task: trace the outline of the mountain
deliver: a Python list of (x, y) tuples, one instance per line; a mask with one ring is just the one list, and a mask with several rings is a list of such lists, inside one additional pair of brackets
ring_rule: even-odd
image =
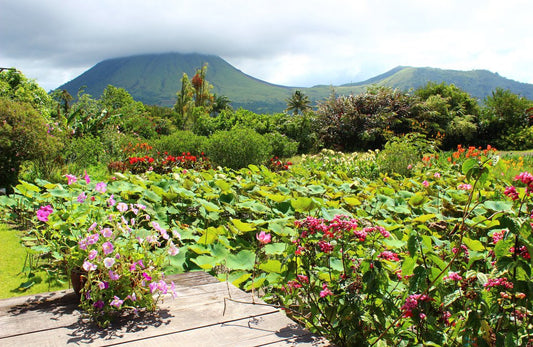
[(332, 87), (337, 95), (362, 93), (370, 85), (386, 86), (406, 91), (424, 86), (429, 82), (454, 84), (478, 99), (482, 100), (498, 87), (508, 89), (529, 99), (533, 99), (533, 84), (520, 83), (503, 77), (498, 74), (485, 70), (462, 71), (423, 67), (399, 66), (382, 74), (361, 82), (332, 86), (321, 85), (308, 88), (300, 88), (275, 85), (250, 76), (237, 69), (221, 58), (214, 55), (167, 53), (163, 54), (151, 54), (111, 59), (100, 62), (73, 80), (57, 88), (65, 89), (74, 97), (82, 86), (86, 86), (85, 92), (95, 97), (99, 97), (108, 84), (125, 89), (136, 99), (146, 104), (172, 106), (176, 100), (176, 94), (181, 87), (181, 76), (186, 72), (191, 79), (196, 70), (207, 62), (208, 66), (206, 79), (213, 85), (213, 93), (227, 96), (231, 101), (234, 108), (242, 107), (258, 113), (282, 112), (286, 107), (286, 100), (296, 90), (300, 90), (314, 102), (327, 98), (332, 93)]
[(487, 70), (474, 70), (468, 71), (450, 70), (426, 67), (424, 68), (419, 68), (404, 66), (399, 66), (387, 72), (362, 82), (342, 85), (342, 87), (347, 87), (377, 85), (388, 86), (403, 90), (416, 89), (424, 86), (429, 82), (453, 84), (461, 89), (466, 91), (474, 97), (482, 100), (494, 90), (498, 87), (511, 90), (514, 94), (519, 94), (529, 99), (533, 99), (533, 85), (519, 82), (505, 78), (496, 73), (491, 72)]
[(101, 95), (104, 89), (109, 85), (126, 89), (134, 99), (152, 105), (173, 106), (176, 100), (176, 94), (181, 88), (181, 79), (186, 72), (191, 79), (195, 72), (206, 63), (208, 64), (206, 79), (213, 85), (212, 93), (227, 96), (232, 102), (233, 108), (241, 107), (259, 112), (269, 112), (274, 109), (279, 111), (286, 108), (286, 100), (292, 93), (291, 88), (272, 84), (247, 75), (234, 67), (221, 58), (214, 55), (168, 53), (135, 56), (111, 59), (100, 62), (76, 78), (57, 88), (66, 90), (75, 97), (81, 87), (86, 86), (85, 92), (97, 98)]

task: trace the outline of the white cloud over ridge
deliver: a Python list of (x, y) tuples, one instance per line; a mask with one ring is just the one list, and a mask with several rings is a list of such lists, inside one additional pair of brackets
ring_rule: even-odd
[(138, 54), (171, 52), (216, 54), (245, 73), (272, 83), (295, 86), (334, 85), (359, 81), (384, 72), (398, 65), (423, 66), (466, 70), (487, 69), (518, 81), (533, 83), (533, 71), (530, 66), (533, 49), (528, 41), (533, 34), (529, 19), (533, 4), (526, 0), (490, 1), (438, 1), (407, 0), (399, 2), (391, 0), (321, 1), (238, 0), (172, 1), (108, 0), (76, 1), (0, 0), (0, 66), (15, 66), (37, 81), (47, 90), (61, 85), (104, 59)]

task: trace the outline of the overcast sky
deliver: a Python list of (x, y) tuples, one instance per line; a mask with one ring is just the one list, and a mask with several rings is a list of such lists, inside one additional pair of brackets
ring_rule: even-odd
[(243, 72), (271, 83), (305, 87), (320, 84), (333, 85), (361, 81), (401, 65), (465, 70), (486, 69), (517, 81), (533, 84), (533, 0), (401, 0), (319, 0), (268, 0), (85, 0), (0, 0), (0, 67), (16, 67), (47, 90), (54, 89), (105, 59), (139, 54), (173, 52), (189, 53), (193, 52), (218, 55)]

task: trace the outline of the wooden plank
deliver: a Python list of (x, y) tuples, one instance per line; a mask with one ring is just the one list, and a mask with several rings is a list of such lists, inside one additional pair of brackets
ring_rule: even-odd
[(216, 325), (202, 327), (186, 331), (180, 331), (167, 334), (162, 334), (123, 343), (119, 342), (115, 346), (125, 346), (129, 347), (140, 346), (237, 346), (241, 347), (267, 345), (277, 344), (281, 345), (296, 344), (300, 346), (328, 346), (327, 341), (314, 336), (307, 331), (301, 328), (280, 312), (264, 315), (248, 319), (243, 319)]
[[(0, 301), (0, 346), (58, 345), (75, 344), (108, 345), (112, 344), (153, 345), (236, 345), (284, 344), (304, 339), (311, 344), (317, 341), (307, 339), (310, 335), (306, 330), (301, 329), (281, 312), (257, 299), (255, 305), (242, 302), (252, 302), (252, 296), (225, 282), (221, 282), (206, 273), (201, 272), (169, 276), (166, 281), (174, 281), (177, 287), (178, 297), (173, 299), (167, 294), (160, 303), (156, 314), (149, 314), (139, 317), (127, 317), (107, 329), (100, 329), (87, 322), (77, 309), (76, 297), (71, 290), (49, 293), (30, 297), (9, 299)], [(237, 301), (226, 300), (230, 297)]]

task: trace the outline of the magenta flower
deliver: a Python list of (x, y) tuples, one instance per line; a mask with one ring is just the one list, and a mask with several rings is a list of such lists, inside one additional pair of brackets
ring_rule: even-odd
[(510, 198), (514, 201), (519, 199), (519, 194), (514, 186), (509, 186), (505, 188), (504, 194)]
[(96, 184), (95, 190), (100, 193), (105, 193), (107, 188), (107, 184), (104, 182), (100, 182)]
[(93, 305), (94, 307), (98, 309), (102, 309), (104, 306), (104, 302), (101, 300), (96, 301)]
[(45, 206), (41, 206), (39, 210), (36, 212), (38, 220), (45, 222), (49, 221), (48, 220), (48, 216), (52, 213), (53, 213), (53, 210), (50, 204)]
[(85, 170), (84, 172), (84, 178), (87, 184), (91, 183), (89, 182), (91, 181), (89, 176)]
[(114, 296), (114, 299), (110, 302), (110, 306), (115, 306), (113, 307), (120, 308), (122, 306), (123, 302), (124, 301), (119, 298), (120, 297)]
[(260, 233), (256, 234), (256, 238), (260, 243), (264, 245), (270, 243), (271, 241), (271, 234), (267, 233), (264, 232), (266, 231), (261, 231)]
[(390, 251), (382, 251), (378, 256), (378, 258), (391, 261), (398, 261), (400, 260), (398, 256), (399, 255), (395, 253)]
[(154, 293), (157, 289), (157, 284), (158, 286), (157, 282), (151, 282), (149, 285), (150, 293)]
[(77, 177), (75, 176), (70, 174), (66, 174), (65, 176), (67, 179), (67, 184), (70, 185), (76, 182), (77, 181)]
[(111, 270), (109, 270), (108, 275), (109, 273), (109, 278), (114, 281), (118, 280), (120, 277), (120, 275)]
[(107, 201), (107, 205), (110, 207), (114, 206), (116, 204), (116, 200), (114, 199), (114, 195), (113, 193)]
[(426, 180), (425, 180), (421, 183), (426, 187), (430, 186), (429, 185), (429, 182)]
[(97, 243), (99, 239), (99, 234), (95, 233), (96, 234), (89, 235), (87, 238), (87, 244), (92, 245)]
[(88, 258), (90, 260), (94, 260), (92, 259), (96, 258), (97, 254), (98, 254), (97, 250), (92, 249), (94, 250), (89, 251)]
[(142, 275), (147, 281), (151, 281), (152, 279), (151, 275), (150, 277), (146, 272), (143, 272)]
[(103, 251), (105, 255), (107, 255), (113, 252), (114, 248), (113, 244), (110, 242), (108, 241), (104, 243), (103, 242), (102, 247)]
[(97, 269), (97, 265), (94, 264), (89, 262), (90, 261), (84, 261), (83, 265), (82, 266), (83, 269), (88, 272), (91, 271), (93, 271)]
[(459, 184), (458, 187), (459, 190), (471, 190), (472, 188), (473, 187), (469, 184), (467, 184), (461, 183), (463, 184)]
[(435, 178), (440, 178), (441, 176), (442, 175), (438, 172), (437, 171), (434, 175)]
[(78, 195), (77, 200), (79, 203), (83, 203), (87, 198), (87, 194), (86, 196), (85, 192), (83, 192)]
[(462, 277), (457, 273), (452, 271), (449, 271), (447, 276), (443, 277), (443, 280), (462, 281)]
[(83, 239), (78, 242), (79, 246), (80, 249), (85, 250), (87, 249), (87, 240), (85, 239)]
[(97, 224), (96, 222), (93, 222), (91, 226), (88, 228), (88, 232), (90, 232), (94, 230), (96, 228)]
[(327, 296), (333, 295), (333, 292), (328, 288), (326, 283), (324, 283), (322, 287), (323, 289), (324, 290), (320, 291), (320, 297), (323, 298)]
[(99, 289), (107, 289), (109, 287), (109, 283), (108, 282), (100, 281), (99, 280), (98, 285)]
[(113, 234), (112, 230), (109, 228), (105, 228), (100, 231), (103, 237), (104, 236), (106, 238), (110, 238)]
[(128, 205), (122, 202), (121, 202), (117, 204), (117, 210), (118, 210), (123, 213), (128, 210)]

